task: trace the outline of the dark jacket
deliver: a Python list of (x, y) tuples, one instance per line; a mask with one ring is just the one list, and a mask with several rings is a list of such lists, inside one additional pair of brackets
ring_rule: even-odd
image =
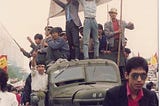
[(30, 98), (31, 90), (31, 74), (29, 74), (26, 80), (24, 88), (24, 102), (26, 105), (26, 102), (30, 102)]
[(101, 54), (101, 50), (105, 50), (104, 51), (108, 50), (107, 45), (108, 47), (107, 42), (107, 36), (106, 35), (102, 35), (102, 38), (99, 38), (99, 50)]
[[(128, 102), (127, 93), (126, 85), (124, 84), (125, 85), (121, 85), (113, 88), (107, 91), (106, 94), (103, 104), (103, 106), (128, 106)], [(155, 98), (154, 94), (150, 91), (144, 88), (143, 89), (143, 94), (144, 94), (140, 101), (139, 102), (139, 106), (158, 106), (155, 102)]]
[(69, 53), (69, 46), (67, 42), (61, 37), (57, 38), (56, 40), (50, 39), (47, 41), (48, 45), (46, 59), (46, 64), (47, 64), (52, 61), (55, 61), (60, 58), (67, 59), (68, 59)]
[[(79, 5), (79, 4), (78, 0), (70, 0), (72, 1), (68, 4), (64, 4), (63, 2), (60, 2), (64, 0), (59, 1), (61, 0), (52, 0), (56, 2), (54, 3), (56, 3), (60, 6), (65, 10), (65, 13), (67, 13), (66, 10), (67, 12), (67, 7), (69, 4), (70, 8), (69, 7), (70, 11), (69, 9), (70, 13), (72, 19), (76, 26), (81, 26), (82, 25), (80, 19), (78, 15)], [(68, 15), (66, 14), (65, 14), (66, 16)]]
[(29, 58), (33, 57), (32, 56), (32, 53), (37, 50), (41, 48), (43, 46), (41, 44), (37, 45), (35, 45), (34, 43), (29, 46), (33, 49), (29, 52), (25, 51), (22, 51), (23, 55)]

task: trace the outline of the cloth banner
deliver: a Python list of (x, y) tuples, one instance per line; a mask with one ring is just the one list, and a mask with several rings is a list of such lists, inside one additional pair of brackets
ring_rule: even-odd
[(151, 65), (157, 65), (158, 63), (157, 56), (155, 55), (151, 57), (150, 62)]
[(7, 55), (0, 55), (0, 68), (7, 72)]
[[(49, 13), (49, 17), (47, 18), (50, 18), (63, 15), (65, 14), (63, 8), (62, 8), (58, 5), (52, 0), (51, 0), (50, 5)], [(108, 2), (112, 0), (99, 0), (97, 5), (103, 4)], [(83, 9), (81, 4), (80, 2), (79, 10), (80, 11), (78, 12), (83, 11)], [(62, 1), (64, 3), (66, 3), (66, 0), (59, 0)]]

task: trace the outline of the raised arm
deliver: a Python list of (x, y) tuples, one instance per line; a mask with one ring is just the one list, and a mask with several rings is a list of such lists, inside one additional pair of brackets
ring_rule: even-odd
[(65, 4), (59, 0), (53, 0), (54, 2), (64, 9), (65, 8)]
[(72, 2), (71, 0), (72, 4), (78, 6), (79, 4), (78, 0), (72, 0)]
[(79, 4), (80, 2), (83, 7), (84, 5), (83, 4), (83, 0), (78, 0), (79, 2)]
[(130, 29), (131, 30), (135, 29), (134, 28), (134, 24), (132, 22), (128, 22), (130, 23), (127, 23), (126, 28)]
[(96, 4), (97, 3), (101, 0), (96, 0)]
[(25, 56), (29, 58), (31, 57), (31, 54), (26, 51), (22, 48), (20, 48), (20, 50), (23, 54)]

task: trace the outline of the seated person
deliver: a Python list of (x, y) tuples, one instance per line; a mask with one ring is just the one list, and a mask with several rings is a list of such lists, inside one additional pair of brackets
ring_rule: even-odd
[[(29, 75), (26, 81), (24, 88), (25, 101), (25, 105), (28, 106), (31, 104), (31, 105), (35, 105), (39, 104), (37, 102), (38, 100), (42, 102), (41, 103), (45, 104), (45, 96), (46, 98), (45, 94), (46, 94), (48, 90), (47, 85), (48, 87), (48, 76), (45, 72), (45, 63), (36, 62), (36, 57), (33, 57), (32, 61), (31, 62), (32, 66), (31, 70), (32, 70), (31, 74)], [(34, 98), (37, 97), (36, 99)]]
[(42, 39), (43, 41), (43, 36), (40, 34), (36, 34), (34, 37), (35, 44), (33, 41), (32, 41), (30, 37), (27, 37), (27, 38), (31, 44), (30, 47), (33, 49), (29, 52), (31, 53), (29, 53), (22, 48), (20, 48), (20, 49), (24, 56), (28, 57), (28, 58), (32, 57), (32, 53), (37, 50), (41, 48), (42, 44), (41, 46)]
[(52, 37), (46, 41), (48, 45), (46, 59), (46, 64), (50, 63), (51, 61), (55, 61), (59, 59), (60, 58), (64, 59), (68, 59), (69, 53), (69, 46), (67, 42), (61, 37), (59, 36), (62, 31), (61, 29), (60, 31), (60, 27), (56, 27), (52, 29), (50, 33)]

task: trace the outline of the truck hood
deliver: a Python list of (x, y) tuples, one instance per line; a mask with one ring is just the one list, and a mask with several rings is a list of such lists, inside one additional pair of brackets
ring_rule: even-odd
[(93, 84), (93, 83), (88, 84), (90, 83), (88, 83), (84, 84), (86, 83), (71, 85), (67, 85), (62, 87), (59, 87), (53, 90), (52, 96), (54, 99), (57, 98), (69, 98), (67, 99), (71, 98), (74, 99), (72, 98), (83, 99), (81, 98), (85, 99), (93, 97), (98, 97), (96, 96), (103, 97), (104, 97), (105, 92), (110, 88), (112, 88), (114, 86), (120, 85), (117, 83), (111, 83), (97, 82)]

